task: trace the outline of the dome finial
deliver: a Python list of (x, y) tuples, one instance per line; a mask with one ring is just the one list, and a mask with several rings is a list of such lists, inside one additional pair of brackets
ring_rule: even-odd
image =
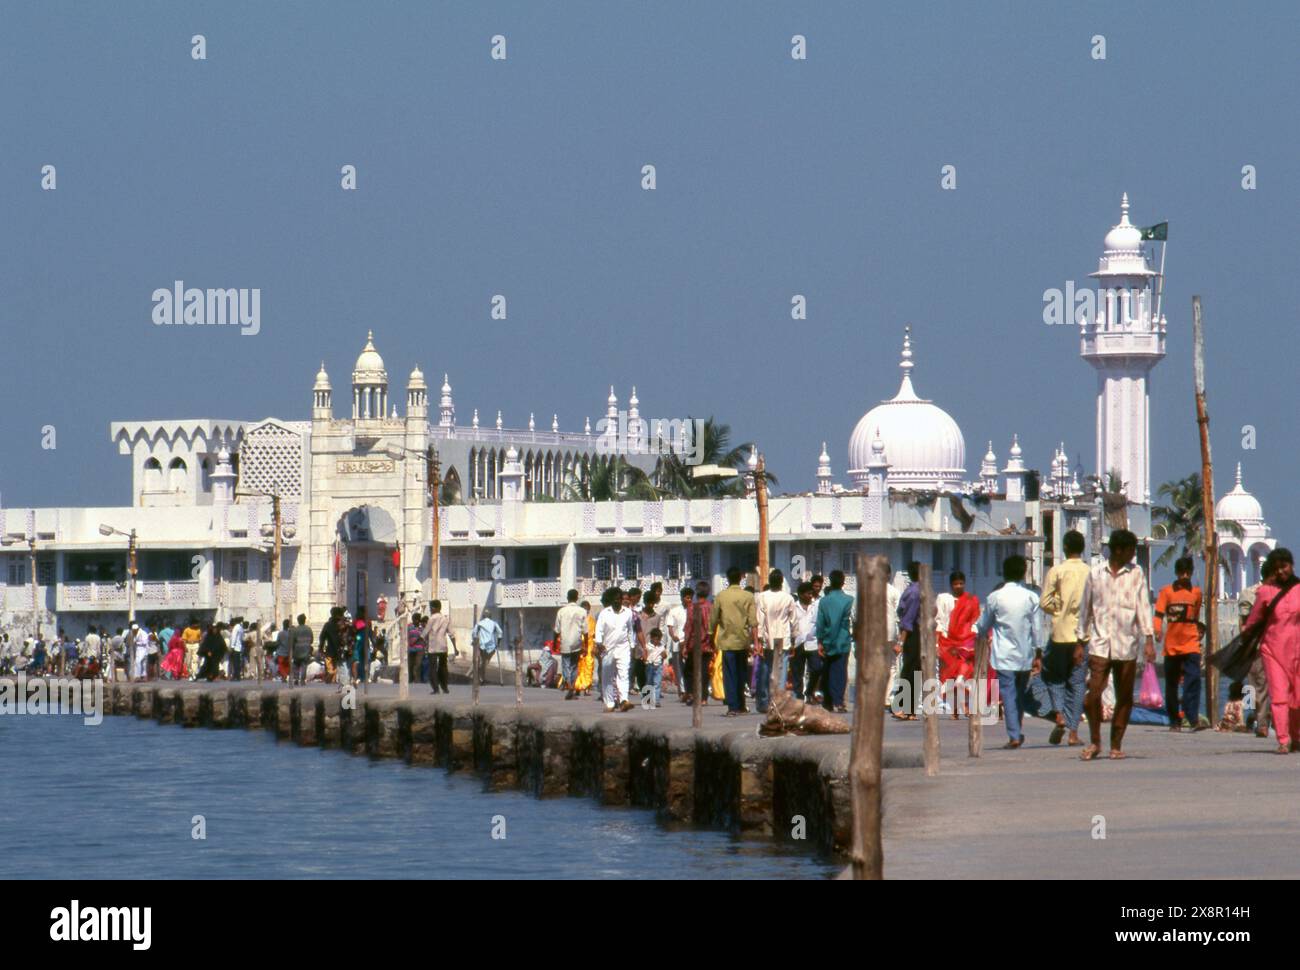
[(1238, 462), (1236, 466), (1236, 479), (1235, 484), (1236, 488), (1241, 489), (1242, 487), (1242, 467), (1241, 462)]
[(911, 359), (913, 355), (911, 350), (910, 339), (910, 324), (905, 325), (905, 333), (900, 364), (900, 368), (904, 371), (906, 377), (914, 365)]
[(1121, 211), (1121, 223), (1127, 224), (1128, 220), (1129, 203), (1127, 194), (1126, 192), (1122, 194)]

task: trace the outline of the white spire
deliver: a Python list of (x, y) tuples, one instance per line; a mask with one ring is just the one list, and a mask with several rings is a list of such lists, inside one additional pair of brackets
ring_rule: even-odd
[(530, 432), (535, 431), (535, 420), (534, 415), (531, 411), (530, 413), (528, 425), (528, 429)]
[(584, 433), (588, 436), (592, 435), (591, 434), (591, 425), (590, 418), (588, 415), (585, 419)]
[(552, 427), (552, 432), (558, 433), (558, 415), (553, 414)]
[(496, 418), (496, 427), (499, 432), (503, 428), (502, 412), (498, 410)]
[(479, 415), (478, 410), (476, 407), (473, 412), (472, 421), (472, 426), (476, 431), (479, 426)]
[(832, 473), (830, 459), (825, 441), (823, 441), (816, 474), (818, 482), (817, 489), (818, 493), (828, 493), (832, 490), (831, 485)]
[(910, 338), (910, 324), (905, 326), (905, 333), (900, 362), (900, 368), (902, 375), (899, 391), (893, 400), (920, 400), (916, 394), (911, 379), (911, 372), (914, 368), (913, 355)]

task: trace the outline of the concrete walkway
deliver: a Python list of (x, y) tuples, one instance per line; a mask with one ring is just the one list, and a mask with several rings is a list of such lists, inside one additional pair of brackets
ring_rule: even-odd
[[(1300, 878), (1300, 754), (1275, 756), (1276, 741), (1257, 739), (1252, 734), (1170, 733), (1166, 727), (1130, 725), (1125, 738), (1126, 760), (1108, 762), (1109, 724), (1103, 726), (1101, 759), (1087, 764), (1078, 760), (1079, 748), (1048, 745), (1049, 724), (1039, 719), (1026, 724), (1027, 745), (1015, 751), (999, 750), (1007, 738), (1001, 724), (986, 727), (983, 758), (967, 758), (966, 723), (944, 720), (941, 733), (943, 755), (940, 776), (927, 779), (921, 771), (891, 772), (885, 787), (885, 878), (1150, 879), (1241, 878)], [(920, 746), (920, 725), (891, 723), (886, 733), (892, 744)], [(1105, 839), (1093, 838), (1100, 828), (1104, 818)]]

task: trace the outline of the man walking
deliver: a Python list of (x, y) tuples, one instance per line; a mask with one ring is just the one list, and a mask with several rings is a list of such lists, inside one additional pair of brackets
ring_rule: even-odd
[(902, 657), (898, 678), (900, 683), (896, 688), (902, 695), (899, 706), (904, 713), (894, 715), (905, 720), (915, 720), (920, 689), (921, 651), (919, 632), (920, 589), (919, 584), (920, 564), (913, 560), (907, 568), (910, 583), (901, 595), (897, 609), (899, 628), (899, 639), (895, 646), (895, 653)]
[(797, 600), (795, 607), (794, 631), (792, 636), (794, 649), (791, 661), (791, 679), (794, 696), (810, 702), (821, 702), (822, 696), (819, 692), (822, 664), (816, 637), (816, 626), (818, 607), (814, 600), (812, 583), (804, 581), (797, 589)]
[(1182, 731), (1178, 691), (1180, 678), (1183, 686), (1182, 709), (1192, 731), (1203, 730), (1199, 717), (1201, 673), (1200, 641), (1205, 628), (1201, 621), (1202, 591), (1191, 583), (1195, 564), (1191, 557), (1181, 557), (1175, 563), (1175, 581), (1160, 590), (1155, 607), (1154, 634), (1158, 639), (1163, 635), (1165, 675), (1165, 702), (1171, 732)]
[(1041, 649), (1039, 637), (1040, 607), (1039, 595), (1024, 584), (1028, 564), (1023, 556), (1012, 555), (1003, 562), (1003, 584), (988, 596), (977, 626), (978, 636), (985, 636), (992, 632), (990, 664), (996, 672), (1004, 711), (1005, 724), (1009, 739), (1004, 749), (1017, 749), (1023, 744), (1022, 722), (1031, 674), (1041, 669)]
[(707, 705), (709, 693), (709, 670), (714, 652), (711, 630), (712, 605), (708, 600), (708, 585), (700, 582), (693, 595), (690, 589), (681, 590), (681, 599), (686, 612), (685, 629), (682, 642), (682, 661), (685, 692), (682, 698), (684, 703), (693, 704), (696, 690), (695, 669), (695, 656), (698, 651), (700, 658), (700, 688), (701, 706)]
[(306, 666), (311, 657), (314, 640), (311, 628), (307, 624), (305, 614), (298, 614), (297, 619), (297, 625), (292, 632), (292, 685), (305, 685)]
[(1041, 675), (1055, 713), (1056, 725), (1049, 736), (1049, 744), (1058, 745), (1068, 730), (1068, 744), (1073, 747), (1082, 744), (1078, 736), (1078, 726), (1082, 712), (1087, 672), (1084, 644), (1077, 639), (1079, 613), (1083, 592), (1089, 573), (1089, 567), (1081, 560), (1086, 541), (1080, 532), (1071, 530), (1062, 537), (1066, 560), (1053, 566), (1046, 576), (1041, 604), (1042, 612), (1052, 618), (1051, 637), (1044, 652)]
[(242, 675), (244, 652), (244, 641), (245, 629), (242, 617), (236, 617), (233, 624), (230, 635), (229, 659), (231, 680), (237, 681), (242, 679)]
[(441, 600), (430, 600), (430, 614), (425, 626), (424, 634), (429, 654), (429, 681), (432, 693), (440, 693), (449, 694), (448, 681), (448, 639), (455, 648), (454, 634), (451, 629), (449, 616), (443, 613)]
[(666, 634), (666, 643), (669, 654), (669, 660), (679, 700), (686, 702), (686, 694), (682, 660), (682, 644), (684, 639), (687, 613), (685, 603), (693, 597), (689, 588), (682, 588), (678, 602), (667, 610), (662, 628)]
[(830, 588), (821, 598), (818, 608), (816, 626), (816, 636), (823, 665), (822, 677), (823, 707), (838, 713), (847, 713), (846, 697), (848, 658), (853, 648), (853, 599), (843, 591), (845, 576), (841, 570), (833, 570), (830, 575)]
[(629, 677), (633, 646), (635, 641), (634, 620), (631, 609), (625, 607), (623, 593), (616, 587), (608, 589), (602, 599), (604, 607), (597, 619), (596, 632), (602, 675), (602, 697), (606, 713), (631, 711), (633, 707), (629, 700)]
[(795, 621), (795, 600), (784, 587), (783, 573), (778, 569), (772, 569), (769, 574), (767, 587), (755, 597), (759, 642), (763, 651), (758, 673), (756, 698), (758, 713), (765, 714), (768, 709), (770, 684), (774, 665), (776, 666), (778, 683), (784, 687), (786, 680), (787, 651), (791, 645)]
[(578, 664), (585, 641), (587, 612), (578, 604), (579, 592), (575, 589), (570, 589), (566, 597), (567, 603), (558, 610), (554, 627), (554, 641), (558, 646), (561, 659), (561, 671), (566, 691), (565, 700), (574, 699), (576, 695), (574, 687), (577, 679)]
[(489, 663), (497, 648), (499, 641), (504, 637), (504, 632), (498, 623), (492, 618), (486, 609), (472, 630), (472, 644), (477, 646), (479, 650), (479, 682), (484, 683)]
[(1110, 739), (1110, 759), (1123, 759), (1122, 743), (1133, 705), (1133, 691), (1140, 640), (1144, 641), (1145, 662), (1154, 663), (1156, 659), (1150, 603), (1144, 571), (1134, 562), (1137, 544), (1136, 536), (1128, 530), (1116, 530), (1110, 535), (1108, 560), (1091, 566), (1082, 597), (1076, 638), (1087, 643), (1089, 670), (1085, 705), (1091, 741), (1081, 754), (1082, 761), (1094, 760), (1100, 752), (1102, 695), (1108, 678), (1113, 677), (1115, 700)]
[(724, 691), (728, 717), (739, 716), (744, 710), (744, 685), (746, 681), (746, 657), (755, 650), (757, 619), (754, 595), (740, 586), (741, 570), (735, 566), (727, 571), (728, 587), (715, 597), (712, 613), (710, 633), (715, 647), (722, 652)]

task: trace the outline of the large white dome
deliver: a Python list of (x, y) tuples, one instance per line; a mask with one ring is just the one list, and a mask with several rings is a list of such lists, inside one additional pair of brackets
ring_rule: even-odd
[(965, 445), (960, 428), (950, 415), (930, 401), (919, 398), (913, 389), (910, 373), (913, 368), (909, 329), (905, 337), (901, 364), (903, 379), (896, 396), (871, 409), (858, 422), (849, 440), (849, 473), (856, 487), (865, 487), (868, 463), (872, 460), (871, 445), (878, 433), (884, 444), (885, 459), (889, 462), (888, 482), (891, 487), (918, 489), (960, 489), (964, 478)]
[(1262, 506), (1254, 496), (1243, 488), (1241, 466), (1238, 462), (1235, 487), (1221, 497), (1215, 507), (1215, 517), (1217, 521), (1234, 521), (1245, 527), (1263, 524)]

